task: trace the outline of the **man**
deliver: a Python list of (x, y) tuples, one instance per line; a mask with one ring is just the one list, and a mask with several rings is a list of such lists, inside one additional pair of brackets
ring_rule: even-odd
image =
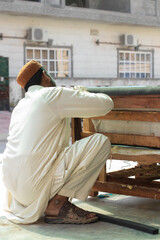
[(68, 198), (76, 198), (83, 201), (87, 199), (87, 197), (103, 166), (110, 152), (110, 143), (108, 138), (100, 134), (94, 135), (76, 142), (69, 147), (70, 129), (70, 117), (88, 117), (104, 115), (110, 111), (113, 107), (113, 102), (109, 96), (101, 94), (96, 94), (74, 90), (67, 88), (57, 87), (54, 81), (44, 68), (37, 62), (33, 60), (23, 66), (17, 77), (17, 81), (26, 92), (25, 96), (18, 104), (13, 111), (10, 124), (8, 141), (3, 156), (3, 163), (2, 167), (3, 175), (3, 180), (8, 193), (6, 210), (8, 219), (16, 223), (26, 224), (35, 222), (45, 213), (45, 222), (52, 223), (88, 223), (97, 221), (97, 216), (93, 213), (88, 212), (81, 209), (69, 202)]

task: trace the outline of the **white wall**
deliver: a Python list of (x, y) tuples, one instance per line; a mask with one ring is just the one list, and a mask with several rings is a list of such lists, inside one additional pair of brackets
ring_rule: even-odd
[[(160, 69), (159, 65), (160, 59), (160, 33), (159, 28), (153, 28), (122, 25), (109, 25), (105, 23), (86, 22), (75, 20), (76, 21), (48, 18), (37, 18), (29, 17), (0, 15), (0, 32), (3, 33), (4, 39), (0, 41), (0, 56), (9, 57), (9, 75), (11, 80), (10, 101), (16, 103), (18, 99), (20, 99), (22, 95), (21, 89), (17, 87), (15, 80), (18, 73), (24, 62), (24, 43), (28, 42), (24, 39), (18, 39), (15, 37), (24, 37), (28, 28), (35, 27), (44, 28), (48, 30), (48, 38), (53, 40), (53, 45), (56, 46), (60, 45), (73, 47), (73, 77), (78, 78), (117, 78), (117, 48), (122, 48), (122, 45), (119, 45), (120, 41), (120, 35), (125, 33), (134, 34), (138, 37), (140, 45), (140, 49), (145, 50), (154, 50), (154, 74), (155, 78), (160, 78)], [(106, 44), (95, 45), (96, 39), (98, 39)], [(5, 36), (12, 36), (16, 38), (5, 38)], [(120, 80), (116, 82), (120, 85)], [(115, 83), (111, 85), (117, 84)]]

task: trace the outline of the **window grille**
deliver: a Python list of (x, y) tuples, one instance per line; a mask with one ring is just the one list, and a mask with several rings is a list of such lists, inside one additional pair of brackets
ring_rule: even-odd
[(119, 50), (118, 63), (118, 73), (120, 78), (151, 78), (153, 77), (152, 62), (152, 52), (150, 51), (131, 51)]
[(71, 49), (69, 48), (48, 48), (30, 47), (26, 47), (26, 62), (27, 62), (33, 59), (40, 63), (49, 73), (53, 77), (62, 77), (64, 78), (71, 77)]

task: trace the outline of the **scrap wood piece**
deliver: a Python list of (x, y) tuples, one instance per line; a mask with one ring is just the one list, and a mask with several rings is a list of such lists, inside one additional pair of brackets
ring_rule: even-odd
[(115, 183), (120, 183), (124, 185), (128, 185), (132, 186), (131, 189), (135, 188), (133, 187), (138, 187), (138, 186), (142, 187), (146, 187), (150, 188), (149, 187), (153, 189), (154, 188), (158, 190), (159, 192), (160, 186), (160, 182), (158, 181), (151, 181), (155, 179), (153, 179), (137, 178), (131, 178), (121, 177), (117, 177), (107, 176), (107, 182), (110, 183), (108, 182)]
[(139, 223), (127, 220), (118, 218), (116, 218), (102, 214), (96, 212), (97, 216), (98, 216), (100, 221), (108, 222), (114, 224), (115, 224), (126, 227), (130, 228), (144, 232), (152, 234), (157, 234), (159, 233), (159, 229), (154, 227), (149, 226), (144, 224)]
[(107, 176), (118, 177), (124, 177), (135, 176), (136, 174), (140, 174), (137, 176), (141, 177), (145, 177), (145, 178), (149, 177), (153, 177), (156, 176), (160, 177), (160, 166), (154, 165), (155, 164), (151, 165), (146, 165), (136, 166), (132, 168), (126, 169), (115, 171), (108, 173), (107, 172)]
[[(122, 183), (122, 182), (114, 182), (108, 181), (110, 182), (102, 182), (96, 181), (92, 189), (95, 191), (98, 191), (112, 193), (126, 195), (142, 197), (156, 199), (160, 199), (160, 190), (159, 183), (154, 183), (153, 186), (150, 182), (149, 184), (147, 183), (140, 184), (140, 183), (135, 185), (134, 179), (133, 179), (126, 179), (130, 182), (127, 183), (127, 181)], [(132, 180), (134, 181), (132, 182), (131, 180)]]

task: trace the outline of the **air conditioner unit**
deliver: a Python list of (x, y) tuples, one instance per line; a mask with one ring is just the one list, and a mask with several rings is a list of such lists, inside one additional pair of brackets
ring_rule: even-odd
[(128, 34), (124, 34), (123, 37), (123, 44), (126, 46), (137, 46), (138, 45), (138, 41), (136, 36), (134, 35)]
[(38, 42), (47, 42), (48, 40), (48, 34), (47, 30), (40, 28), (30, 28), (29, 30), (28, 28), (27, 38), (28, 40)]

